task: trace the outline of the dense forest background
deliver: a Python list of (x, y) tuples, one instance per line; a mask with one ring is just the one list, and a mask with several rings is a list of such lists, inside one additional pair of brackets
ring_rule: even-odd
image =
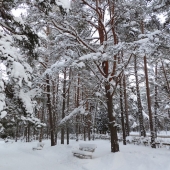
[[(160, 131), (168, 131), (170, 127), (170, 99), (169, 101), (170, 87), (169, 82), (170, 76), (170, 0), (164, 0), (71, 0), (69, 9), (64, 5), (63, 1), (41, 0), (0, 0), (0, 60), (1, 64), (0, 77), (0, 134), (1, 138), (14, 138), (15, 140), (22, 139), (28, 142), (35, 138), (39, 140), (51, 138), (51, 146), (57, 145), (57, 138), (61, 138), (61, 144), (64, 144), (64, 138), (67, 138), (67, 144), (69, 144), (70, 133), (75, 135), (77, 141), (81, 135), (85, 141), (87, 139), (94, 139), (96, 134), (108, 134), (111, 138), (111, 152), (115, 152), (119, 151), (118, 137), (117, 132), (122, 133), (124, 145), (127, 137), (131, 131), (138, 131), (141, 136), (146, 136), (146, 132), (150, 132), (151, 136), (151, 146), (155, 148), (155, 138)], [(18, 18), (12, 10), (25, 11)]]

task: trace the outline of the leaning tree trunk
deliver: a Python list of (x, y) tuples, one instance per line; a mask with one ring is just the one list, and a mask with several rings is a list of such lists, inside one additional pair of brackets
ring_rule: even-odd
[(137, 101), (138, 108), (138, 112), (139, 120), (140, 130), (141, 136), (142, 136), (146, 137), (146, 133), (144, 128), (143, 121), (142, 107), (140, 95), (139, 84), (138, 77), (137, 66), (137, 62), (136, 55), (134, 55), (134, 69), (135, 73), (136, 85)]
[(150, 92), (148, 77), (147, 62), (146, 56), (144, 56), (144, 68), (145, 72), (146, 84), (147, 100), (148, 105), (149, 119), (150, 126), (151, 136), (151, 146), (152, 148), (156, 148), (155, 141), (155, 134), (153, 126), (153, 119), (151, 107)]

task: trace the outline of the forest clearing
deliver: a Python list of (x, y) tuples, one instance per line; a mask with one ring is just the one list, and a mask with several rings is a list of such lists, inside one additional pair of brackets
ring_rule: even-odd
[[(125, 146), (120, 143), (120, 151), (115, 154), (110, 152), (110, 140), (103, 140), (97, 139), (93, 141), (82, 141), (76, 142), (75, 140), (71, 140), (69, 145), (61, 145), (61, 144), (51, 147), (50, 144), (50, 140), (43, 141), (45, 147), (41, 150), (33, 151), (32, 148), (37, 144), (37, 140), (30, 143), (21, 142), (13, 143), (5, 143), (4, 141), (0, 141), (0, 152), (1, 150), (0, 159), (0, 169), (3, 170), (57, 170), (55, 169), (64, 170), (125, 170), (170, 170), (170, 163), (169, 159), (170, 155), (170, 150), (164, 147), (165, 148), (152, 149), (151, 147), (140, 145), (129, 144)], [(80, 143), (87, 143), (96, 144), (97, 146), (92, 159), (83, 159), (73, 156), (72, 150), (77, 149)]]
[(170, 170), (170, 165), (168, 160), (170, 156), (170, 137), (169, 133), (170, 129), (170, 0), (164, 0), (0, 0), (0, 154), (0, 169), (9, 170), (97, 170)]

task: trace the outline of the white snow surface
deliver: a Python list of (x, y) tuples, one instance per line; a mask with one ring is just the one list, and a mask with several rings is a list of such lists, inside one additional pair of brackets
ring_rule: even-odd
[(55, 2), (59, 5), (62, 5), (64, 7), (62, 8), (69, 9), (70, 7), (70, 1), (68, 0), (58, 0)]
[[(120, 152), (116, 153), (110, 153), (110, 141), (108, 140), (82, 141), (76, 142), (75, 140), (71, 140), (69, 145), (61, 145), (59, 140), (57, 146), (50, 147), (50, 141), (43, 141), (45, 147), (41, 150), (32, 150), (32, 147), (36, 147), (38, 142), (24, 143), (20, 142), (6, 143), (0, 139), (0, 152), (1, 150), (0, 159), (0, 169), (3, 170), (170, 170), (170, 163), (169, 159), (170, 155), (170, 150), (163, 148), (153, 149), (150, 147), (146, 146), (129, 144), (124, 147), (120, 142)], [(72, 151), (79, 148), (79, 143), (90, 143), (98, 146), (93, 154), (92, 159), (81, 159), (77, 157), (73, 156)]]
[(2, 93), (0, 93), (0, 111), (2, 111), (6, 105), (5, 102), (5, 95)]
[(149, 116), (142, 110), (142, 112), (144, 119), (145, 119), (149, 120)]
[(79, 113), (80, 114), (85, 114), (85, 108), (84, 110), (83, 106), (79, 106), (79, 107), (74, 109), (70, 114), (69, 112), (69, 115), (64, 117), (60, 122), (60, 126), (61, 125), (65, 123), (71, 119), (74, 115)]
[(7, 112), (6, 111), (2, 111), (0, 114), (0, 118), (2, 119), (3, 118), (7, 115)]
[(18, 79), (18, 83), (21, 88), (22, 86), (22, 80), (26, 80), (24, 81), (28, 83), (28, 76), (25, 71), (23, 64), (22, 66), (19, 62), (15, 62), (14, 60), (13, 64), (13, 68), (11, 72), (11, 77)]
[(31, 113), (32, 115), (33, 112), (34, 104), (32, 103), (29, 93), (30, 92), (26, 93), (21, 89), (19, 93), (19, 97), (22, 101), (26, 109), (27, 113)]

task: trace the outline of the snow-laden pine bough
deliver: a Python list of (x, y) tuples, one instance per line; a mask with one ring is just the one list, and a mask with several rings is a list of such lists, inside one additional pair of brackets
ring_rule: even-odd
[(95, 144), (79, 144), (79, 150), (74, 150), (72, 151), (73, 155), (78, 157), (81, 158), (91, 158), (92, 160), (92, 153), (94, 152), (97, 147)]

